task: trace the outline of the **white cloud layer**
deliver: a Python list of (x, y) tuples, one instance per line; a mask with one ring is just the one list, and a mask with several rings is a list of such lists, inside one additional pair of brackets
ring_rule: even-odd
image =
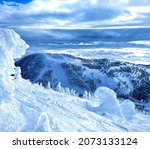
[(17, 28), (36, 28), (34, 27), (41, 28), (96, 28), (104, 26), (150, 26), (149, 19), (150, 21), (150, 1), (148, 0), (91, 0), (33, 0), (26, 4), (17, 3), (12, 1), (10, 2), (3, 1), (0, 5), (0, 26), (6, 27)]

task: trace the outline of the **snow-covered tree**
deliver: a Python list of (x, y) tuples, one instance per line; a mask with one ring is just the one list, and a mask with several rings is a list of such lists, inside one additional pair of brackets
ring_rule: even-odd
[(15, 59), (19, 58), (25, 53), (25, 49), (28, 48), (28, 45), (21, 39), (19, 35), (12, 30), (8, 29), (0, 29), (0, 98), (6, 99), (11, 98), (12, 94), (13, 96), (14, 84), (12, 80), (11, 74), (14, 74), (15, 72), (14, 67), (15, 69), (14, 60)]
[(88, 94), (88, 99), (91, 100), (92, 98), (92, 96), (90, 92)]
[(63, 93), (65, 92), (65, 89), (61, 86), (61, 82), (59, 82), (56, 88), (56, 91)]
[(20, 80), (22, 78), (21, 75), (21, 71), (20, 67), (16, 67), (15, 70), (14, 80)]
[(83, 98), (88, 99), (88, 92), (85, 90), (83, 94)]
[(75, 90), (71, 89), (70, 93), (71, 95), (76, 96), (76, 94)]
[(47, 85), (47, 89), (51, 89), (51, 85), (50, 80)]
[(65, 93), (68, 95), (72, 94), (70, 93), (70, 89), (69, 88), (65, 88)]
[(88, 92), (85, 90), (83, 94), (83, 98), (91, 100), (93, 98), (90, 92)]

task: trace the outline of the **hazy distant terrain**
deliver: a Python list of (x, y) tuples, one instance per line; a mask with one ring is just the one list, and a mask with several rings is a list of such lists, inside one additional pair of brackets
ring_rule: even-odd
[(62, 53), (71, 54), (75, 56), (93, 58), (106, 58), (114, 60), (128, 61), (130, 62), (144, 64), (150, 64), (150, 58), (149, 60), (150, 54), (150, 28), (127, 28), (125, 29), (82, 29), (78, 30), (68, 29), (58, 29), (44, 30), (40, 30), (39, 32), (33, 31), (32, 35), (31, 33), (30, 35), (30, 30), (26, 31), (22, 31), (18, 30), (22, 37), (27, 43), (31, 45), (29, 49), (27, 51), (28, 54), (35, 53), (45, 52), (54, 53)]

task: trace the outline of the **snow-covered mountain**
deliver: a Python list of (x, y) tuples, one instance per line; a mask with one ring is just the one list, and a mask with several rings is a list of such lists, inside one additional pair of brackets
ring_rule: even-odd
[[(130, 100), (126, 100), (120, 103), (116, 96), (115, 92), (110, 89), (105, 87), (101, 87), (96, 90), (93, 96), (90, 100), (69, 95), (68, 93), (63, 93), (57, 92), (51, 89), (46, 89), (42, 87), (37, 84), (33, 84), (29, 81), (22, 78), (20, 68), (16, 67), (15, 69), (14, 59), (19, 58), (24, 54), (25, 50), (28, 46), (13, 30), (7, 29), (0, 29), (0, 131), (67, 131), (150, 131), (149, 123), (150, 123), (149, 115), (145, 115), (134, 109), (134, 104)], [(76, 59), (77, 63), (81, 60)], [(36, 71), (35, 74), (31, 74), (36, 76)], [(55, 57), (53, 54), (53, 60)], [(72, 61), (72, 58), (69, 59)], [(67, 60), (68, 62), (68, 55)], [(45, 53), (44, 56), (45, 59)]]
[(78, 94), (82, 96), (85, 90), (93, 94), (99, 86), (105, 86), (110, 88), (116, 92), (118, 97), (121, 98), (143, 100), (150, 100), (150, 70), (149, 72), (150, 66), (148, 65), (140, 65), (124, 62), (115, 61), (111, 61), (108, 59), (86, 59), (82, 58), (74, 57), (70, 55), (58, 54), (47, 54), (41, 53), (43, 54), (34, 54), (27, 56), (20, 60), (16, 62), (16, 66), (20, 66), (22, 71), (22, 77), (26, 79), (30, 79), (31, 83), (42, 83), (45, 88), (49, 81), (52, 88), (57, 90), (57, 85), (61, 82), (62, 87), (67, 88), (75, 90)]

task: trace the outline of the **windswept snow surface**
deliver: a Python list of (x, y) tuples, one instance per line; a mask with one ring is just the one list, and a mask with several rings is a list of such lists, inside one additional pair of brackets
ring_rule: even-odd
[[(94, 93), (96, 97), (90, 100), (77, 97), (54, 91), (51, 89), (45, 89), (37, 84), (33, 84), (27, 80), (22, 79), (20, 76), (20, 69), (17, 67), (15, 77), (10, 76), (14, 71), (14, 60), (12, 59), (19, 57), (24, 54), (24, 50), (28, 47), (25, 43), (14, 31), (7, 29), (1, 29), (0, 32), (0, 92), (1, 90), (0, 99), (0, 131), (52, 131), (54, 132), (61, 131), (150, 131), (150, 119), (149, 115), (145, 115), (136, 111), (132, 113), (133, 108), (132, 103), (127, 102), (120, 104), (118, 101), (114, 92), (107, 88), (99, 88), (98, 93)], [(103, 101), (104, 107), (107, 107), (107, 102), (101, 99), (105, 94), (104, 99), (110, 98), (110, 99), (115, 105), (124, 107), (128, 109), (132, 112), (126, 113), (132, 116), (129, 120), (126, 119), (117, 115), (116, 113), (110, 112), (106, 109), (100, 113), (96, 110), (92, 110), (94, 101), (95, 101), (97, 97), (99, 101)], [(5, 97), (5, 91), (8, 94)], [(3, 100), (8, 98), (9, 96), (9, 100)], [(118, 108), (120, 111), (121, 109), (119, 106)], [(111, 105), (108, 107), (112, 108)]]

